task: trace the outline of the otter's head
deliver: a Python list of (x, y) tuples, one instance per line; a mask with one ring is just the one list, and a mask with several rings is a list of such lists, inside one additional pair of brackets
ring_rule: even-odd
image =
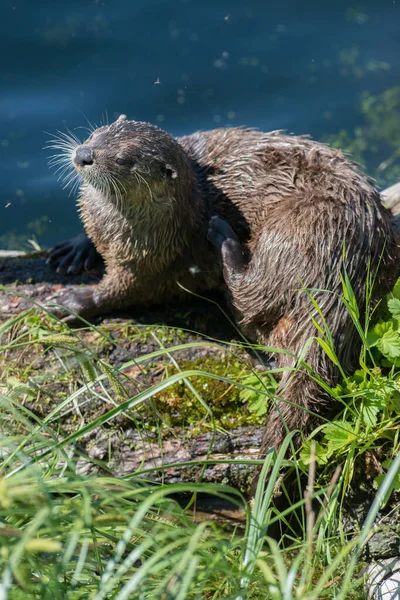
[[(94, 130), (83, 144), (79, 143), (76, 137), (64, 136), (65, 142), (59, 140), (51, 145), (62, 150), (62, 161), (59, 154), (52, 164), (61, 164), (60, 170), (62, 174), (67, 156), (85, 187), (91, 186), (112, 200), (121, 200), (128, 204), (140, 201), (154, 200), (158, 197), (164, 198), (176, 196), (177, 190), (183, 191), (190, 182), (190, 168), (184, 150), (172, 136), (156, 126), (146, 123), (127, 120), (126, 115), (122, 115), (113, 123)], [(67, 184), (73, 179), (72, 174), (67, 173)]]

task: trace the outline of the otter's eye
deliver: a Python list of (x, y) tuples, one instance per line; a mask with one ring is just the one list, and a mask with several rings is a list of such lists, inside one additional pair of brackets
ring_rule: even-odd
[(120, 158), (117, 158), (115, 162), (119, 165), (123, 165), (127, 163), (126, 162), (123, 158), (118, 157)]

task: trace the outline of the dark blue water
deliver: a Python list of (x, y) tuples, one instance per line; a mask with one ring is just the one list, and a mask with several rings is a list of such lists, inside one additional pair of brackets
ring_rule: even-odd
[[(352, 1), (282, 0), (278, 1), (214, 0), (72, 0), (64, 1), (2, 0), (0, 31), (0, 164), (2, 185), (0, 192), (0, 246), (16, 247), (34, 234), (44, 247), (79, 230), (74, 198), (63, 191), (47, 165), (48, 153), (42, 149), (51, 132), (68, 127), (72, 129), (87, 125), (85, 118), (97, 124), (106, 112), (110, 120), (123, 112), (132, 118), (156, 123), (176, 135), (219, 126), (240, 125), (256, 126), (265, 130), (283, 128), (295, 133), (308, 133), (317, 139), (343, 128), (352, 131), (364, 121), (359, 109), (362, 91), (377, 94), (400, 83), (400, 0), (370, 0), (358, 3)], [(85, 136), (85, 129), (77, 129), (78, 134)]]

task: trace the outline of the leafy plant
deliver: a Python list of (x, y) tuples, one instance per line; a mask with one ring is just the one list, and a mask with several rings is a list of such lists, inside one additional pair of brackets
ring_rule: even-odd
[[(391, 447), (390, 453), (394, 457), (400, 449), (399, 441), (400, 427), (400, 349), (400, 279), (374, 316), (375, 320), (371, 323), (364, 341), (360, 359), (360, 368), (346, 378), (331, 391), (336, 400), (343, 405), (343, 410), (333, 421), (322, 425), (313, 433), (312, 437), (319, 436), (315, 451), (315, 458), (318, 465), (328, 465), (331, 461), (349, 458), (349, 472), (354, 473), (354, 458), (383, 445)], [(311, 441), (309, 438), (304, 444), (300, 454), (301, 464), (309, 465)]]
[(278, 385), (276, 380), (271, 373), (259, 373), (255, 372), (241, 379), (241, 384), (247, 387), (241, 389), (239, 394), (242, 401), (247, 404), (248, 410), (254, 413), (258, 417), (265, 415), (268, 411), (268, 398), (273, 396), (276, 391)]

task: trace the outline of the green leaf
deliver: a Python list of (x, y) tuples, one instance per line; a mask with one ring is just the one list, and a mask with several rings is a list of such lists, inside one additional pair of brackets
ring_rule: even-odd
[(256, 395), (256, 399), (255, 397), (248, 406), (249, 411), (250, 411), (256, 414), (256, 416), (262, 416), (266, 414), (268, 405), (266, 396)]
[(373, 403), (370, 403), (366, 400), (362, 407), (361, 412), (361, 417), (363, 421), (367, 426), (372, 427), (377, 424), (377, 416), (380, 411), (380, 407)]
[(376, 346), (377, 342), (380, 338), (380, 337), (374, 330), (370, 330), (367, 334), (367, 342), (369, 347), (372, 348), (370, 347)]
[(400, 278), (399, 278), (396, 283), (392, 291), (392, 293), (391, 295), (396, 299), (400, 299)]
[(400, 299), (396, 298), (392, 298), (387, 301), (388, 308), (390, 312), (395, 319), (400, 319)]
[(375, 325), (373, 329), (368, 331), (367, 337), (367, 341), (370, 348), (371, 347), (376, 346), (378, 341), (385, 333), (389, 331), (393, 331), (393, 324), (394, 324), (392, 320), (388, 321), (381, 321)]
[(337, 366), (339, 366), (339, 362), (335, 354), (333, 349), (328, 345), (329, 344), (320, 338), (318, 337), (317, 336), (316, 340), (319, 344), (325, 353), (333, 363)]
[(327, 424), (323, 429), (325, 438), (328, 442), (328, 450), (330, 454), (347, 446), (357, 439), (357, 437), (355, 433), (353, 424), (343, 421), (334, 421)]
[(382, 321), (376, 324), (374, 328), (374, 332), (380, 337), (381, 337), (386, 333), (392, 331), (393, 331), (393, 321), (391, 320), (389, 321)]
[(380, 351), (384, 356), (392, 358), (400, 357), (400, 338), (399, 334), (393, 331), (388, 331), (377, 341), (377, 346)]
[[(327, 449), (320, 444), (321, 443), (316, 442), (315, 447), (315, 460), (318, 465), (322, 465), (328, 463), (328, 454)], [(300, 459), (302, 463), (306, 466), (310, 464), (311, 460), (311, 441), (307, 440), (303, 445), (300, 454)]]
[[(268, 406), (268, 399), (265, 394), (266, 390), (273, 392), (275, 387), (272, 383), (270, 377), (264, 374), (256, 375), (258, 374), (253, 374), (246, 377), (242, 380), (243, 384), (252, 388), (253, 389), (242, 389), (239, 394), (242, 401), (248, 404), (248, 410), (259, 416), (266, 414)], [(260, 393), (261, 390), (264, 393)]]
[(357, 369), (353, 374), (351, 377), (351, 378), (355, 383), (360, 384), (364, 382), (365, 378), (365, 371), (361, 369)]

